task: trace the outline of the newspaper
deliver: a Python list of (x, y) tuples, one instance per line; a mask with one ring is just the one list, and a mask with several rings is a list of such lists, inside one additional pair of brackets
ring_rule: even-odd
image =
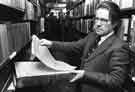
[(45, 46), (41, 46), (39, 40), (39, 38), (38, 37), (34, 35), (32, 38), (33, 39), (32, 42), (32, 54), (36, 56), (44, 65), (55, 70), (62, 71), (66, 71), (73, 70), (77, 67), (68, 64), (62, 61), (57, 60), (53, 57), (49, 51), (49, 49)]
[(33, 55), (37, 57), (40, 61), (39, 62), (33, 61), (35, 62), (31, 61), (27, 61), (15, 62), (16, 77), (18, 78), (25, 77), (41, 76), (44, 75), (42, 76), (49, 75), (54, 75), (63, 74), (78, 73), (82, 71), (80, 70), (75, 70), (76, 67), (62, 61), (59, 61), (54, 58), (49, 51), (49, 49), (45, 46), (40, 46), (39, 40), (37, 36), (33, 36), (31, 51)]

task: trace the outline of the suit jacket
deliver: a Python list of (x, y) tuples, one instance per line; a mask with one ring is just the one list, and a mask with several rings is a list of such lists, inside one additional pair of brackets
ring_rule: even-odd
[(81, 67), (81, 69), (84, 69), (86, 71), (84, 77), (81, 79), (79, 81), (81, 85), (81, 88), (82, 92), (122, 92), (123, 86), (127, 77), (128, 77), (129, 67), (129, 59), (128, 48), (128, 44), (127, 44), (116, 36), (115, 34), (106, 39), (99, 47), (94, 50), (95, 51), (90, 53), (92, 54), (88, 57), (87, 56), (89, 49), (92, 49), (90, 50), (91, 52), (96, 39), (96, 35), (95, 33), (91, 33), (86, 37), (76, 42), (62, 42), (64, 43), (58, 42), (54, 42), (53, 46), (52, 44), (52, 49), (55, 49), (60, 50), (66, 53), (74, 55), (74, 54), (78, 54), (81, 58), (82, 62)]

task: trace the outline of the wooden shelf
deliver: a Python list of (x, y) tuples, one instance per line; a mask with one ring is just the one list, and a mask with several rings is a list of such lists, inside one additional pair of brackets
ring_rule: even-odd
[(131, 16), (131, 15), (135, 14), (135, 8), (125, 8), (121, 9), (121, 18), (130, 18)]

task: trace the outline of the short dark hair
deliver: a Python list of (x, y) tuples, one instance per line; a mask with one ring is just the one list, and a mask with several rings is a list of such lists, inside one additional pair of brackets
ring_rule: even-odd
[[(105, 1), (101, 2), (98, 6), (97, 4), (96, 10), (100, 8), (104, 8), (109, 10), (109, 17), (112, 23), (112, 24), (117, 23), (117, 24), (114, 29), (116, 31), (117, 31), (121, 24), (120, 11), (120, 7), (115, 3), (111, 1)], [(118, 28), (117, 29), (117, 27), (118, 27)]]

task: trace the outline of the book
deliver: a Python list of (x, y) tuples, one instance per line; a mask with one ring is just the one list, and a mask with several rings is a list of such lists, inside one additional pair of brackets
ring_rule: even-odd
[(7, 33), (7, 29), (5, 24), (0, 24), (0, 46), (1, 48), (0, 49), (1, 53), (0, 51), (1, 57), (0, 58), (1, 62), (5, 59), (7, 58), (10, 53), (9, 50), (9, 46)]
[(10, 51), (18, 51), (26, 45), (30, 39), (31, 36), (30, 35), (31, 31), (30, 33), (30, 23), (28, 22), (24, 23), (19, 23), (11, 24), (7, 25), (8, 35), (10, 47), (12, 47), (12, 50)]

